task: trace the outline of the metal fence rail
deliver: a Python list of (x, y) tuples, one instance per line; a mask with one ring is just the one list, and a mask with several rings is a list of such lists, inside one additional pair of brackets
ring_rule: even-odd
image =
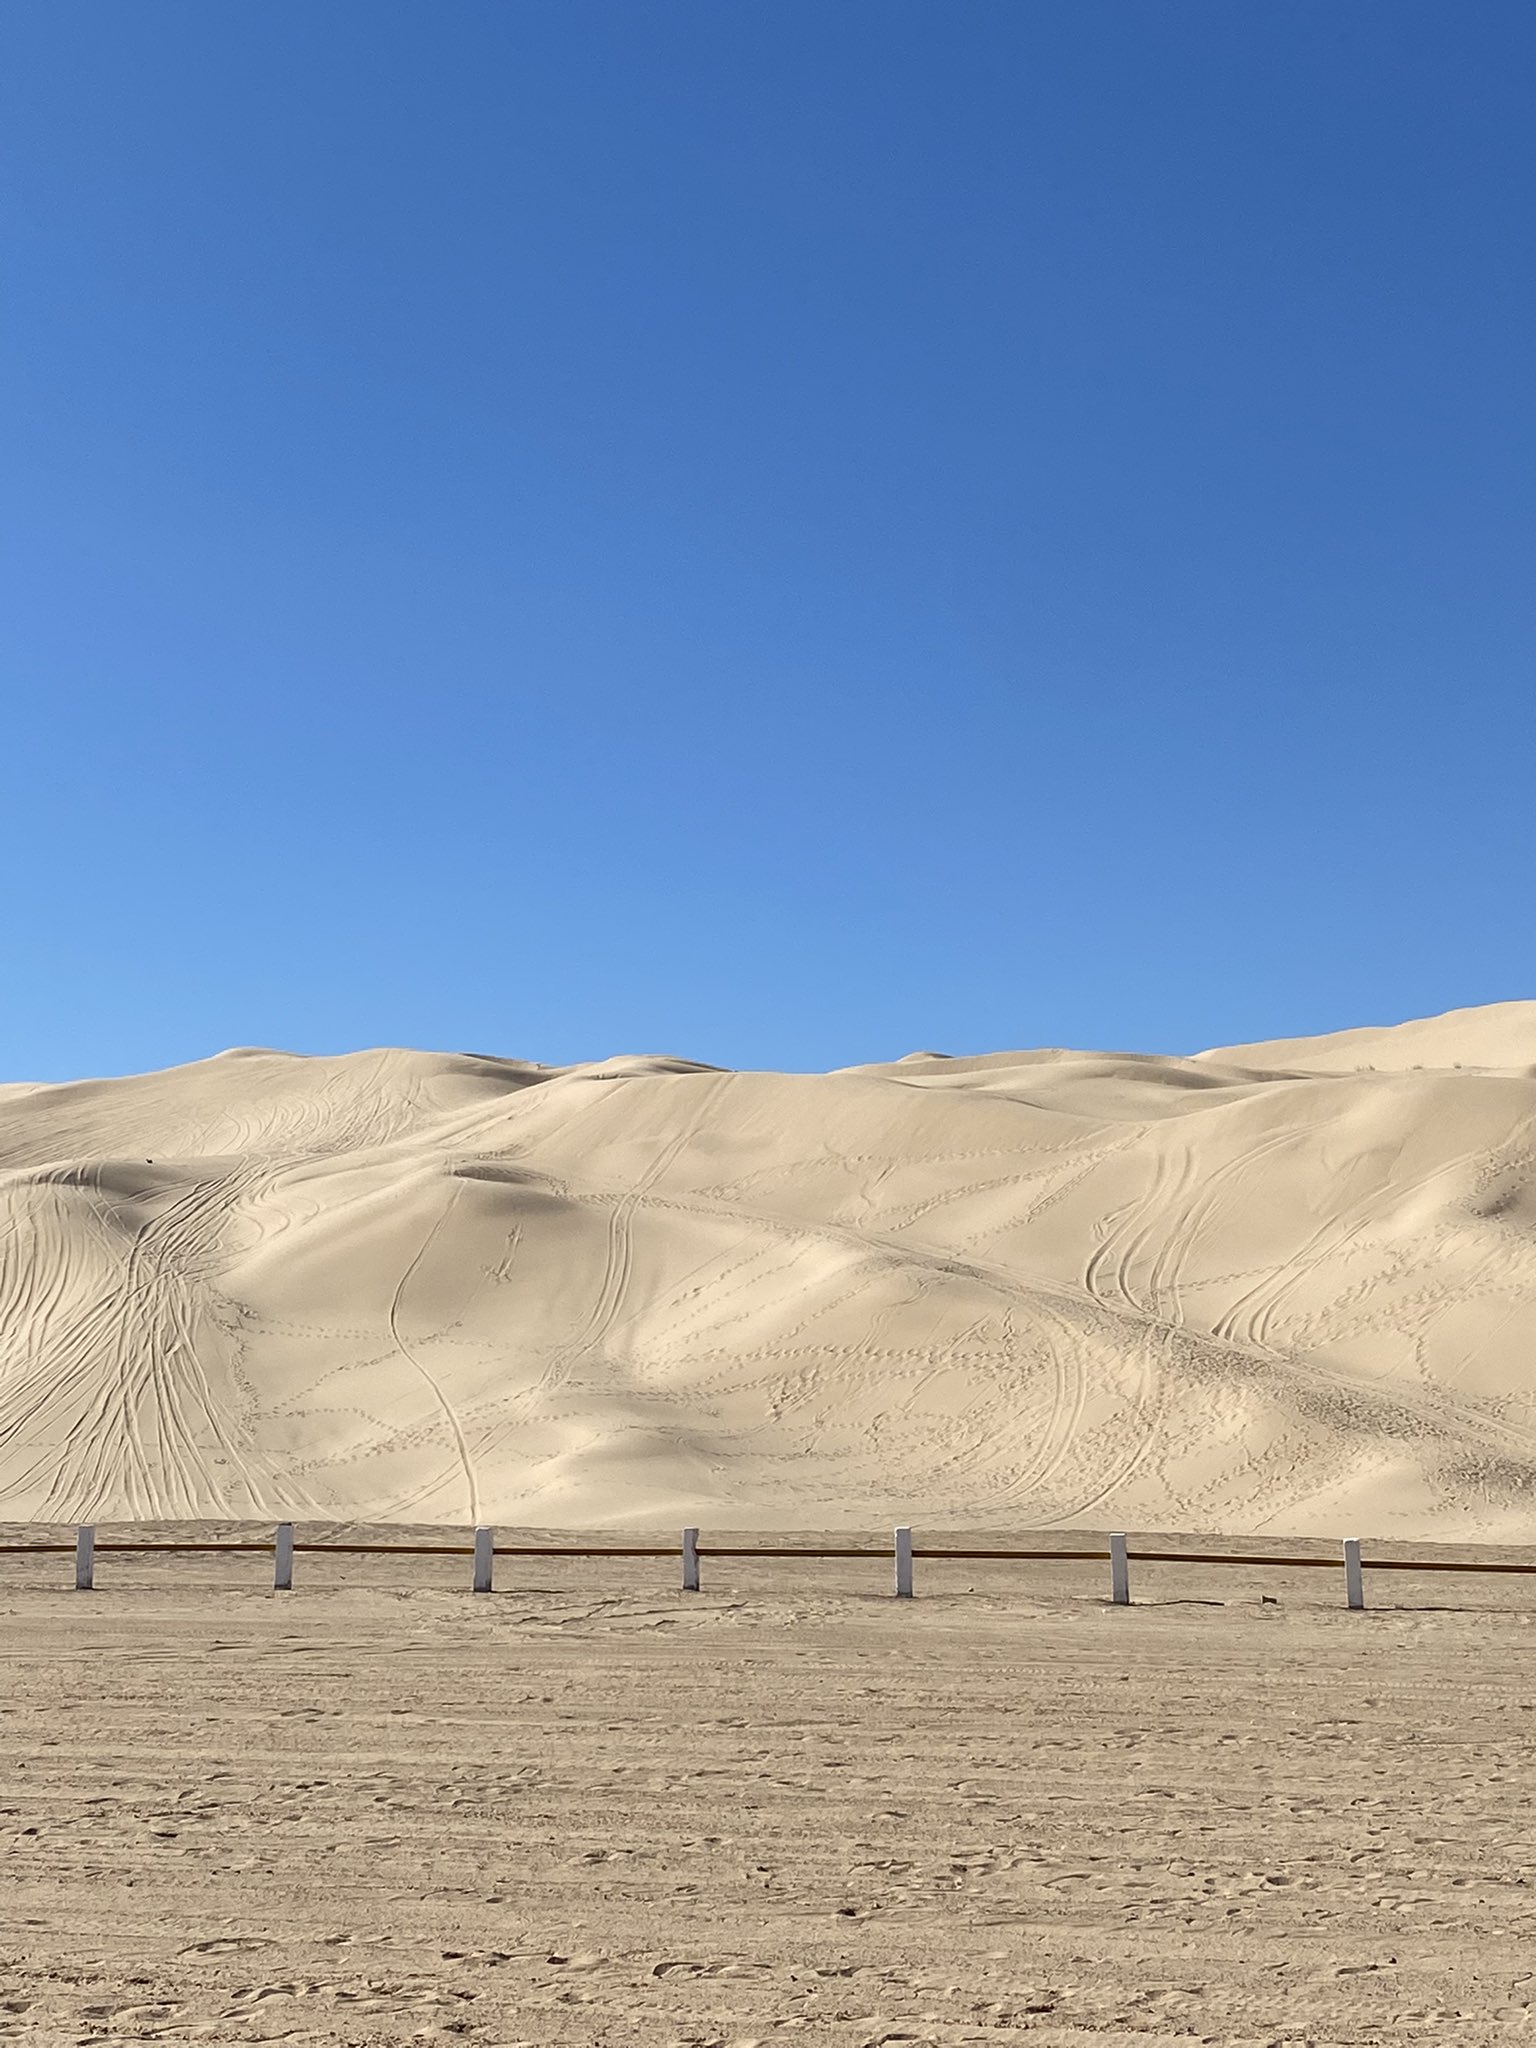
[(0, 1541), (0, 1556), (74, 1555), (76, 1590), (94, 1589), (96, 1555), (266, 1554), (274, 1558), (274, 1591), (292, 1590), (295, 1556), (471, 1557), (473, 1592), (492, 1592), (495, 1558), (630, 1559), (680, 1559), (682, 1590), (699, 1591), (703, 1559), (817, 1559), (886, 1561), (894, 1566), (894, 1595), (903, 1599), (915, 1596), (915, 1562), (1109, 1562), (1111, 1605), (1130, 1605), (1130, 1566), (1134, 1563), (1248, 1569), (1339, 1569), (1342, 1560), (1346, 1606), (1364, 1608), (1364, 1571), (1536, 1576), (1536, 1561), (1365, 1557), (1359, 1539), (1344, 1540), (1341, 1558), (1312, 1554), (1264, 1554), (1133, 1546), (1125, 1534), (1111, 1534), (1106, 1547), (971, 1546), (914, 1544), (910, 1525), (896, 1528), (891, 1549), (862, 1545), (789, 1542), (746, 1544), (701, 1542), (698, 1527), (683, 1529), (680, 1543), (497, 1543), (492, 1527), (478, 1526), (466, 1542), (408, 1542), (296, 1539), (292, 1523), (280, 1523), (268, 1539), (97, 1538), (94, 1524), (80, 1526), (73, 1541)]

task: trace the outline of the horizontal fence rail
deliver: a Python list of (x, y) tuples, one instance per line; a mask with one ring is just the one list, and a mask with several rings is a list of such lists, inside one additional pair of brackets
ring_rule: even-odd
[(1109, 1563), (1111, 1605), (1131, 1605), (1130, 1565), (1147, 1564), (1222, 1568), (1343, 1570), (1345, 1603), (1351, 1609), (1363, 1609), (1365, 1571), (1536, 1576), (1536, 1561), (1365, 1557), (1360, 1539), (1345, 1539), (1341, 1556), (1249, 1553), (1133, 1545), (1125, 1534), (1112, 1534), (1105, 1545), (1059, 1546), (916, 1544), (910, 1525), (896, 1528), (890, 1548), (834, 1543), (708, 1543), (695, 1526), (682, 1530), (681, 1543), (500, 1543), (489, 1526), (477, 1527), (465, 1542), (400, 1542), (295, 1537), (294, 1524), (283, 1522), (269, 1539), (100, 1538), (93, 1524), (80, 1526), (73, 1541), (0, 1541), (0, 1560), (8, 1556), (74, 1555), (76, 1590), (93, 1591), (98, 1555), (264, 1554), (273, 1557), (273, 1590), (292, 1591), (295, 1555), (470, 1558), (474, 1593), (492, 1592), (496, 1559), (680, 1559), (682, 1591), (700, 1591), (703, 1559), (887, 1561), (893, 1568), (893, 1595), (904, 1600), (915, 1596), (915, 1562)]

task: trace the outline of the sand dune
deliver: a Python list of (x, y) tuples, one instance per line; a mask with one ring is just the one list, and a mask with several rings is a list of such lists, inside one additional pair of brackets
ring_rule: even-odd
[(1221, 1048), (1197, 1056), (1200, 1062), (1270, 1071), (1282, 1069), (1315, 1073), (1495, 1068), (1536, 1070), (1536, 1002), (1512, 1002), (1467, 1009), (1391, 1027), (1367, 1027), (1321, 1036)]
[(1536, 1004), (1510, 1004), (1382, 1030), (1168, 1057), (1042, 1051), (951, 1059), (935, 1054), (824, 1075), (723, 1072), (673, 1059), (627, 1058), (559, 1071), (495, 1058), (386, 1051), (323, 1059), (245, 1050), (154, 1076), (0, 1090), (0, 1494), (9, 1518), (277, 1516), (597, 1526), (690, 1519), (741, 1526), (1037, 1525), (1536, 1538)]

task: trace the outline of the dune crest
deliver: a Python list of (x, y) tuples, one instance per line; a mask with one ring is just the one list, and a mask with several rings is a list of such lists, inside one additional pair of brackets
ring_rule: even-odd
[(1220, 1049), (1191, 1058), (1056, 1051), (907, 1059), (816, 1076), (722, 1071), (666, 1056), (556, 1069), (487, 1056), (378, 1051), (325, 1059), (246, 1049), (158, 1075), (0, 1089), (0, 1492), (8, 1519), (310, 1517), (594, 1527), (696, 1520), (756, 1527), (1108, 1525), (1263, 1532), (1536, 1538), (1536, 1004), (1505, 1004), (1389, 1029)]
[(1325, 1035), (1220, 1048), (1195, 1056), (1202, 1062), (1262, 1070), (1287, 1069), (1312, 1072), (1435, 1070), (1536, 1070), (1536, 1001), (1514, 1001), (1451, 1012), (1390, 1027), (1364, 1027)]

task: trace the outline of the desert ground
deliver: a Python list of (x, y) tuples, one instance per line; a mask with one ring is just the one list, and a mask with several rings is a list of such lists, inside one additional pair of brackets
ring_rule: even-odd
[[(1051, 1052), (911, 1059), (824, 1075), (726, 1073), (664, 1058), (554, 1070), (479, 1055), (234, 1053), (158, 1076), (0, 1088), (0, 2039), (38, 2048), (156, 2043), (731, 2048), (802, 2038), (855, 2047), (1204, 2041), (1228, 2048), (1530, 2039), (1536, 2005), (1530, 1579), (1367, 1570), (1367, 1611), (1347, 1612), (1337, 1538), (1363, 1536), (1369, 1558), (1535, 1554), (1536, 1358), (1536, 1005), (1513, 1004), (1385, 1030), (1171, 1057)], [(330, 1541), (464, 1543), (472, 1521), (524, 1540), (634, 1542), (704, 1527), (704, 1588), (680, 1590), (678, 1559), (503, 1559), (493, 1594), (470, 1593), (468, 1558), (300, 1553), (292, 1592), (273, 1592), (271, 1553), (100, 1553), (95, 1591), (72, 1591), (71, 1523), (115, 1539), (270, 1539), (275, 1519)], [(1132, 1606), (1111, 1606), (1103, 1563), (918, 1562), (916, 1599), (891, 1597), (892, 1523), (933, 1544), (1101, 1546), (1110, 1528), (1252, 1562), (1135, 1564)], [(730, 1535), (870, 1543), (868, 1560), (709, 1556)], [(1276, 1548), (1326, 1566), (1278, 1570)]]
[(1530, 1540), (1536, 1521), (1536, 1004), (1512, 1003), (1402, 1026), (1172, 1057), (1051, 1051), (908, 1059), (825, 1074), (728, 1073), (670, 1058), (629, 1058), (558, 1070), (487, 1056), (386, 1051), (322, 1059), (251, 1050), (144, 1077), (0, 1089), (0, 1504), (14, 1519), (279, 1518), (617, 1527), (642, 1523), (886, 1527), (897, 1521)]
[(34, 2048), (144, 2044), (583, 2044), (988, 2044), (1442, 2044), (1528, 2041), (1536, 2004), (1531, 1623), (1519, 1581), (1373, 1583), (1367, 1613), (1345, 1612), (1333, 1573), (1145, 1568), (1133, 1607), (1107, 1606), (1096, 1566), (928, 1566), (912, 1603), (890, 1598), (885, 1563), (714, 1564), (694, 1596), (657, 1563), (506, 1563), (495, 1595), (464, 1592), (459, 1561), (303, 1557), (293, 1593), (272, 1594), (268, 1559), (111, 1557), (91, 1594), (67, 1592), (67, 1558), (1, 1559), (0, 2039)]

